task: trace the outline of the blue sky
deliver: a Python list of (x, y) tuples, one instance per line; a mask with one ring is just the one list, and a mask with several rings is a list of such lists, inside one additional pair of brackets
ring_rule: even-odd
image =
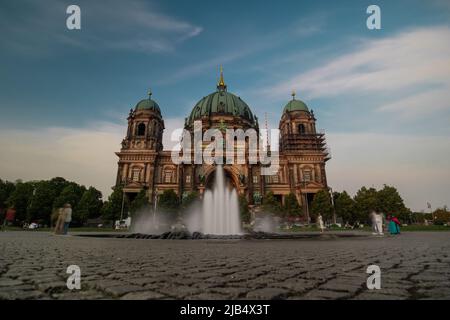
[[(239, 95), (247, 102), (262, 122), (267, 111), (271, 127), (277, 127), (281, 112), (293, 89), (315, 112), (319, 127), (325, 130), (334, 157), (327, 166), (330, 183), (336, 189), (354, 192), (362, 185), (382, 186), (383, 182), (397, 186), (411, 208), (421, 210), (429, 200), (436, 206), (450, 205), (450, 50), (450, 3), (446, 1), (326, 1), (276, 1), (264, 4), (260, 1), (55, 1), (2, 1), (0, 5), (0, 123), (2, 154), (0, 168), (0, 177), (34, 179), (61, 175), (100, 188), (106, 195), (114, 182), (115, 162), (113, 152), (119, 149), (127, 112), (152, 89), (154, 98), (161, 107), (168, 131), (180, 125), (197, 100), (215, 90), (219, 65), (223, 65), (229, 91)], [(66, 7), (75, 3), (81, 7), (82, 30), (71, 31), (66, 28)], [(366, 26), (366, 9), (372, 3), (381, 7), (382, 30), (368, 30)]]

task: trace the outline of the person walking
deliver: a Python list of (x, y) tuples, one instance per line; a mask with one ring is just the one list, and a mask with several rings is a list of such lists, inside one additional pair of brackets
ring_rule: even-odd
[(58, 208), (58, 215), (54, 231), (55, 234), (61, 234), (63, 233), (65, 218), (64, 208)]
[(372, 210), (370, 214), (370, 219), (372, 223), (372, 235), (377, 235), (379, 233), (378, 230), (377, 219), (377, 215), (375, 211), (376, 210)]
[(63, 234), (66, 235), (67, 235), (69, 226), (72, 219), (72, 210), (71, 205), (67, 203), (67, 204), (64, 205), (64, 223)]
[(400, 221), (394, 216), (390, 215), (387, 217), (387, 221), (389, 221), (388, 226), (389, 231), (391, 235), (400, 234)]
[(321, 231), (322, 234), (324, 231), (324, 227), (325, 229), (322, 217), (320, 213), (319, 214), (317, 218), (317, 224)]
[(382, 236), (383, 234), (384, 236), (383, 229), (383, 214), (381, 213), (376, 213), (375, 218), (376, 224), (377, 234)]
[(16, 211), (14, 206), (13, 206), (6, 210), (6, 211), (2, 227), (2, 231), (5, 231), (7, 225), (13, 223), (15, 219)]

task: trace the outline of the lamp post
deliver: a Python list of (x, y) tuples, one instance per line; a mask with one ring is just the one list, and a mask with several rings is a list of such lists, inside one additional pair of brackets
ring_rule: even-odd
[(120, 224), (123, 219), (124, 204), (125, 202), (125, 193), (122, 187), (122, 195), (123, 193), (121, 208), (121, 212), (119, 224)]
[[(309, 207), (308, 202), (307, 193), (302, 191), (302, 193), (304, 196), (306, 208), (306, 214), (307, 224), (311, 223), (310, 222)], [(306, 189), (306, 187), (307, 181), (303, 179), (301, 182), (303, 184), (303, 188)]]
[(333, 195), (333, 191), (331, 187), (329, 187), (329, 189), (331, 200), (332, 205), (333, 209), (333, 223), (335, 226), (337, 222), (336, 219), (336, 213), (334, 199)]
[(124, 182), (123, 180), (121, 184), (120, 184), (122, 191), (122, 198), (121, 211), (119, 223), (121, 223), (121, 222), (123, 218), (123, 214), (125, 202), (125, 194), (124, 187), (125, 187), (127, 183), (126, 179)]
[(158, 226), (156, 224), (156, 214), (157, 208), (158, 192), (158, 188), (155, 188), (154, 197), (154, 202), (153, 219), (153, 225), (157, 230)]
[(434, 222), (435, 218), (432, 210), (432, 206), (430, 202), (427, 202), (427, 205), (430, 210), (430, 213), (434, 224)]

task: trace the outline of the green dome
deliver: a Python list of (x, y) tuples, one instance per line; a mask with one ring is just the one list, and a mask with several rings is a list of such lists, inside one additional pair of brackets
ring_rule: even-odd
[(292, 100), (288, 102), (284, 108), (283, 113), (294, 111), (304, 111), (309, 112), (309, 110), (307, 106), (304, 102), (300, 100), (296, 100), (294, 97)]
[(201, 99), (194, 107), (187, 121), (187, 125), (192, 125), (195, 120), (210, 116), (214, 114), (227, 114), (242, 118), (248, 121), (253, 125), (256, 125), (256, 120), (249, 107), (241, 98), (225, 90), (219, 90)]
[(161, 114), (159, 105), (155, 101), (151, 99), (151, 94), (149, 94), (149, 98), (148, 99), (144, 99), (137, 103), (136, 107), (135, 108), (136, 111), (141, 110), (153, 110)]

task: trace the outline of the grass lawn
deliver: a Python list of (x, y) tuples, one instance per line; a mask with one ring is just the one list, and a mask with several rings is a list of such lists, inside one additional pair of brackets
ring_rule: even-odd
[(402, 227), (401, 226), (401, 231), (450, 231), (450, 226), (436, 225), (431, 225), (427, 226), (423, 225), (408, 225), (410, 226)]
[[(112, 228), (106, 228), (86, 227), (81, 227), (77, 228), (69, 228), (69, 232), (114, 232), (119, 231), (117, 232), (122, 232), (125, 230), (116, 230)], [(5, 231), (14, 231), (35, 232), (43, 232), (41, 231), (48, 232), (53, 231), (53, 229), (49, 228), (29, 229), (24, 229), (20, 227), (13, 227), (9, 226), (5, 228)]]
[[(418, 231), (450, 231), (450, 226), (436, 225), (431, 225), (427, 226), (423, 225), (410, 225), (401, 227), (401, 232)], [(320, 231), (315, 225), (312, 225), (308, 227), (300, 227), (294, 226), (290, 229), (279, 229), (279, 231), (284, 232), (307, 232)], [(360, 231), (371, 232), (372, 228), (368, 226), (364, 226), (366, 227), (355, 229), (350, 229), (335, 227), (330, 228), (332, 229), (326, 229), (326, 231)]]
[[(436, 225), (431, 225), (427, 226), (423, 225), (410, 225), (405, 227), (401, 227), (401, 232), (416, 231), (450, 231), (450, 226)], [(127, 230), (116, 230), (112, 228), (81, 227), (75, 228), (76, 227), (68, 229), (71, 232), (123, 232)], [(306, 227), (302, 227), (294, 226), (290, 229), (279, 229), (276, 231), (283, 232), (318, 232), (319, 230), (315, 224)], [(50, 232), (54, 230), (50, 228), (28, 229), (23, 229), (20, 227), (15, 227), (9, 226), (5, 228), (5, 231), (13, 231), (36, 232)], [(371, 232), (372, 228), (368, 226), (363, 227), (365, 228), (353, 229), (348, 229), (336, 227), (332, 227), (331, 229), (326, 229), (326, 231), (360, 231)]]

